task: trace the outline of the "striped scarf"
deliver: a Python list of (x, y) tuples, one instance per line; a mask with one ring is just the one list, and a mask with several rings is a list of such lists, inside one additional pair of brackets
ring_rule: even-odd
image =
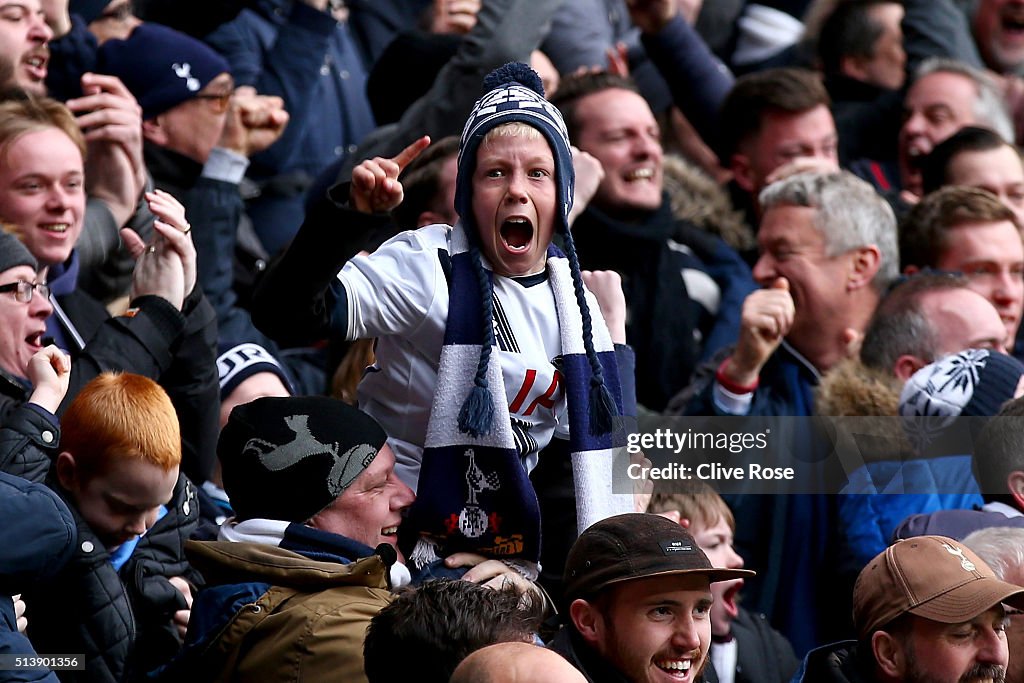
[[(490, 356), (487, 367), (487, 385), (495, 410), (492, 430), (475, 438), (459, 429), (460, 408), (473, 387), (484, 334), (481, 324), (482, 295), (471, 248), (460, 224), (451, 233), (450, 306), (418, 484), (418, 497), (411, 509), (407, 525), (421, 534), (409, 560), (418, 568), (454, 552), (471, 551), (488, 557), (537, 561), (540, 553), (540, 512), (537, 497), (516, 449), (500, 364), (495, 353)], [(632, 511), (632, 496), (612, 494), (612, 432), (591, 434), (590, 388), (592, 372), (583, 344), (583, 317), (576, 298), (569, 261), (559, 249), (550, 245), (547, 252), (547, 279), (554, 294), (561, 338), (563, 373), (568, 412), (579, 530), (611, 515)], [(604, 373), (604, 381), (622, 415), (622, 402), (613, 344), (594, 298), (588, 293), (588, 305), (593, 321), (593, 343)], [(485, 276), (493, 281), (494, 274), (485, 269)]]

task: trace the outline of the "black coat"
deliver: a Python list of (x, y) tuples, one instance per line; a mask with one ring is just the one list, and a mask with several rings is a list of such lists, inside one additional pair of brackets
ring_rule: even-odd
[[(48, 417), (42, 412), (21, 402), (21, 397), (10, 397), (5, 395), (0, 401), (9, 405), (11, 409), (0, 421), (0, 472), (4, 472), (35, 482), (43, 482), (49, 470), (59, 442), (60, 436), (59, 428), (52, 416)], [(0, 386), (15, 388), (18, 384), (10, 381), (0, 373)]]
[(175, 611), (186, 608), (184, 598), (166, 579), (180, 575), (196, 584), (201, 578), (189, 567), (184, 554), (184, 544), (196, 526), (199, 511), (194, 486), (184, 475), (180, 475), (167, 513), (142, 537), (128, 561), (117, 572), (110, 562), (110, 554), (58, 484), (51, 479), (50, 483), (65, 499), (75, 518), (78, 535), (78, 545), (72, 558), (58, 575), (25, 594), (25, 602), (33, 607), (27, 635), (40, 653), (80, 653), (85, 656), (86, 671), (61, 671), (59, 677), (64, 682), (116, 683), (141, 680), (147, 672), (167, 662), (179, 650), (180, 644), (172, 619)]
[(59, 410), (62, 415), (82, 387), (100, 373), (107, 371), (126, 371), (149, 377), (160, 384), (172, 400), (181, 426), (183, 451), (182, 470), (189, 477), (201, 483), (209, 476), (214, 462), (219, 420), (219, 379), (216, 366), (217, 348), (216, 316), (198, 284), (178, 312), (168, 302), (157, 296), (142, 296), (132, 301), (133, 315), (111, 317), (95, 299), (78, 288), (57, 298), (68, 321), (57, 319), (70, 340), (68, 320), (86, 343), (84, 348), (71, 348), (72, 362), (71, 381), (67, 395)]
[(737, 657), (735, 683), (788, 683), (800, 665), (791, 645), (782, 634), (772, 628), (763, 614), (755, 613), (741, 608), (737, 617), (732, 623), (732, 633), (737, 643)]

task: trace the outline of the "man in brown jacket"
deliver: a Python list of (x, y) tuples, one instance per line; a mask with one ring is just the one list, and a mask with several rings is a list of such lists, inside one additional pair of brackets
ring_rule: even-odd
[(225, 487), (237, 516), (222, 525), (218, 542), (189, 542), (188, 557), (208, 578), (208, 587), (195, 600), (189, 631), (181, 657), (166, 671), (166, 680), (299, 681), (365, 681), (362, 652), (367, 624), (392, 599), (390, 589), (409, 581), (396, 544), (403, 511), (414, 501), (414, 493), (394, 475), (394, 456), (379, 425), (366, 414), (337, 400), (320, 397), (262, 398), (234, 409), (221, 435), (218, 447)]

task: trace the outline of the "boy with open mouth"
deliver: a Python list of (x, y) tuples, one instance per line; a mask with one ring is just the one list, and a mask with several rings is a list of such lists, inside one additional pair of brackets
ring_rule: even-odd
[[(511, 64), (492, 72), (465, 126), (459, 148), (455, 203), (460, 219), (454, 226), (438, 224), (399, 234), (371, 254), (352, 258), (376, 224), (374, 216), (392, 210), (404, 197), (399, 175), (428, 143), (423, 138), (392, 159), (367, 159), (353, 170), (351, 187), (330, 216), (311, 214), (285, 256), (268, 271), (256, 294), (253, 319), (272, 335), (276, 329), (298, 344), (335, 330), (348, 339), (377, 337), (376, 362), (365, 374), (358, 391), (359, 406), (382, 423), (396, 456), (396, 473), (419, 493), (402, 533), (416, 532), (405, 543), (412, 570), (433, 571), (439, 560), (461, 550), (516, 561), (526, 575), (534, 578), (540, 551), (540, 512), (536, 494), (528, 477), (542, 450), (572, 458), (580, 530), (610, 514), (633, 510), (632, 496), (611, 494), (611, 421), (632, 404), (632, 353), (624, 344), (624, 300), (616, 279), (587, 276), (599, 291), (596, 299), (585, 287), (567, 222), (575, 185), (572, 156), (562, 115), (544, 99), (539, 77), (523, 64)], [(564, 253), (550, 244), (557, 231), (565, 246)]]

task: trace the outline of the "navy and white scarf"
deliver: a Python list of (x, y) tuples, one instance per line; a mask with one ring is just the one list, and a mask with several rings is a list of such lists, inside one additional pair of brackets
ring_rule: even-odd
[[(418, 497), (410, 511), (408, 525), (422, 534), (409, 560), (418, 567), (455, 552), (468, 551), (495, 558), (537, 561), (540, 553), (540, 513), (537, 497), (515, 445), (498, 355), (489, 356), (486, 382), (495, 408), (492, 430), (475, 438), (459, 430), (459, 411), (472, 388), (483, 339), (480, 313), (482, 296), (466, 234), (460, 223), (451, 232), (450, 306), (418, 484)], [(567, 257), (553, 245), (548, 247), (546, 268), (553, 293), (559, 322), (579, 530), (610, 515), (633, 511), (632, 496), (612, 493), (612, 433), (591, 434), (589, 397), (592, 372), (584, 347), (582, 318)], [(593, 322), (593, 343), (604, 373), (604, 381), (622, 415), (622, 402), (613, 344), (594, 297), (588, 293), (588, 305)], [(485, 275), (493, 280), (494, 274), (488, 269)]]

